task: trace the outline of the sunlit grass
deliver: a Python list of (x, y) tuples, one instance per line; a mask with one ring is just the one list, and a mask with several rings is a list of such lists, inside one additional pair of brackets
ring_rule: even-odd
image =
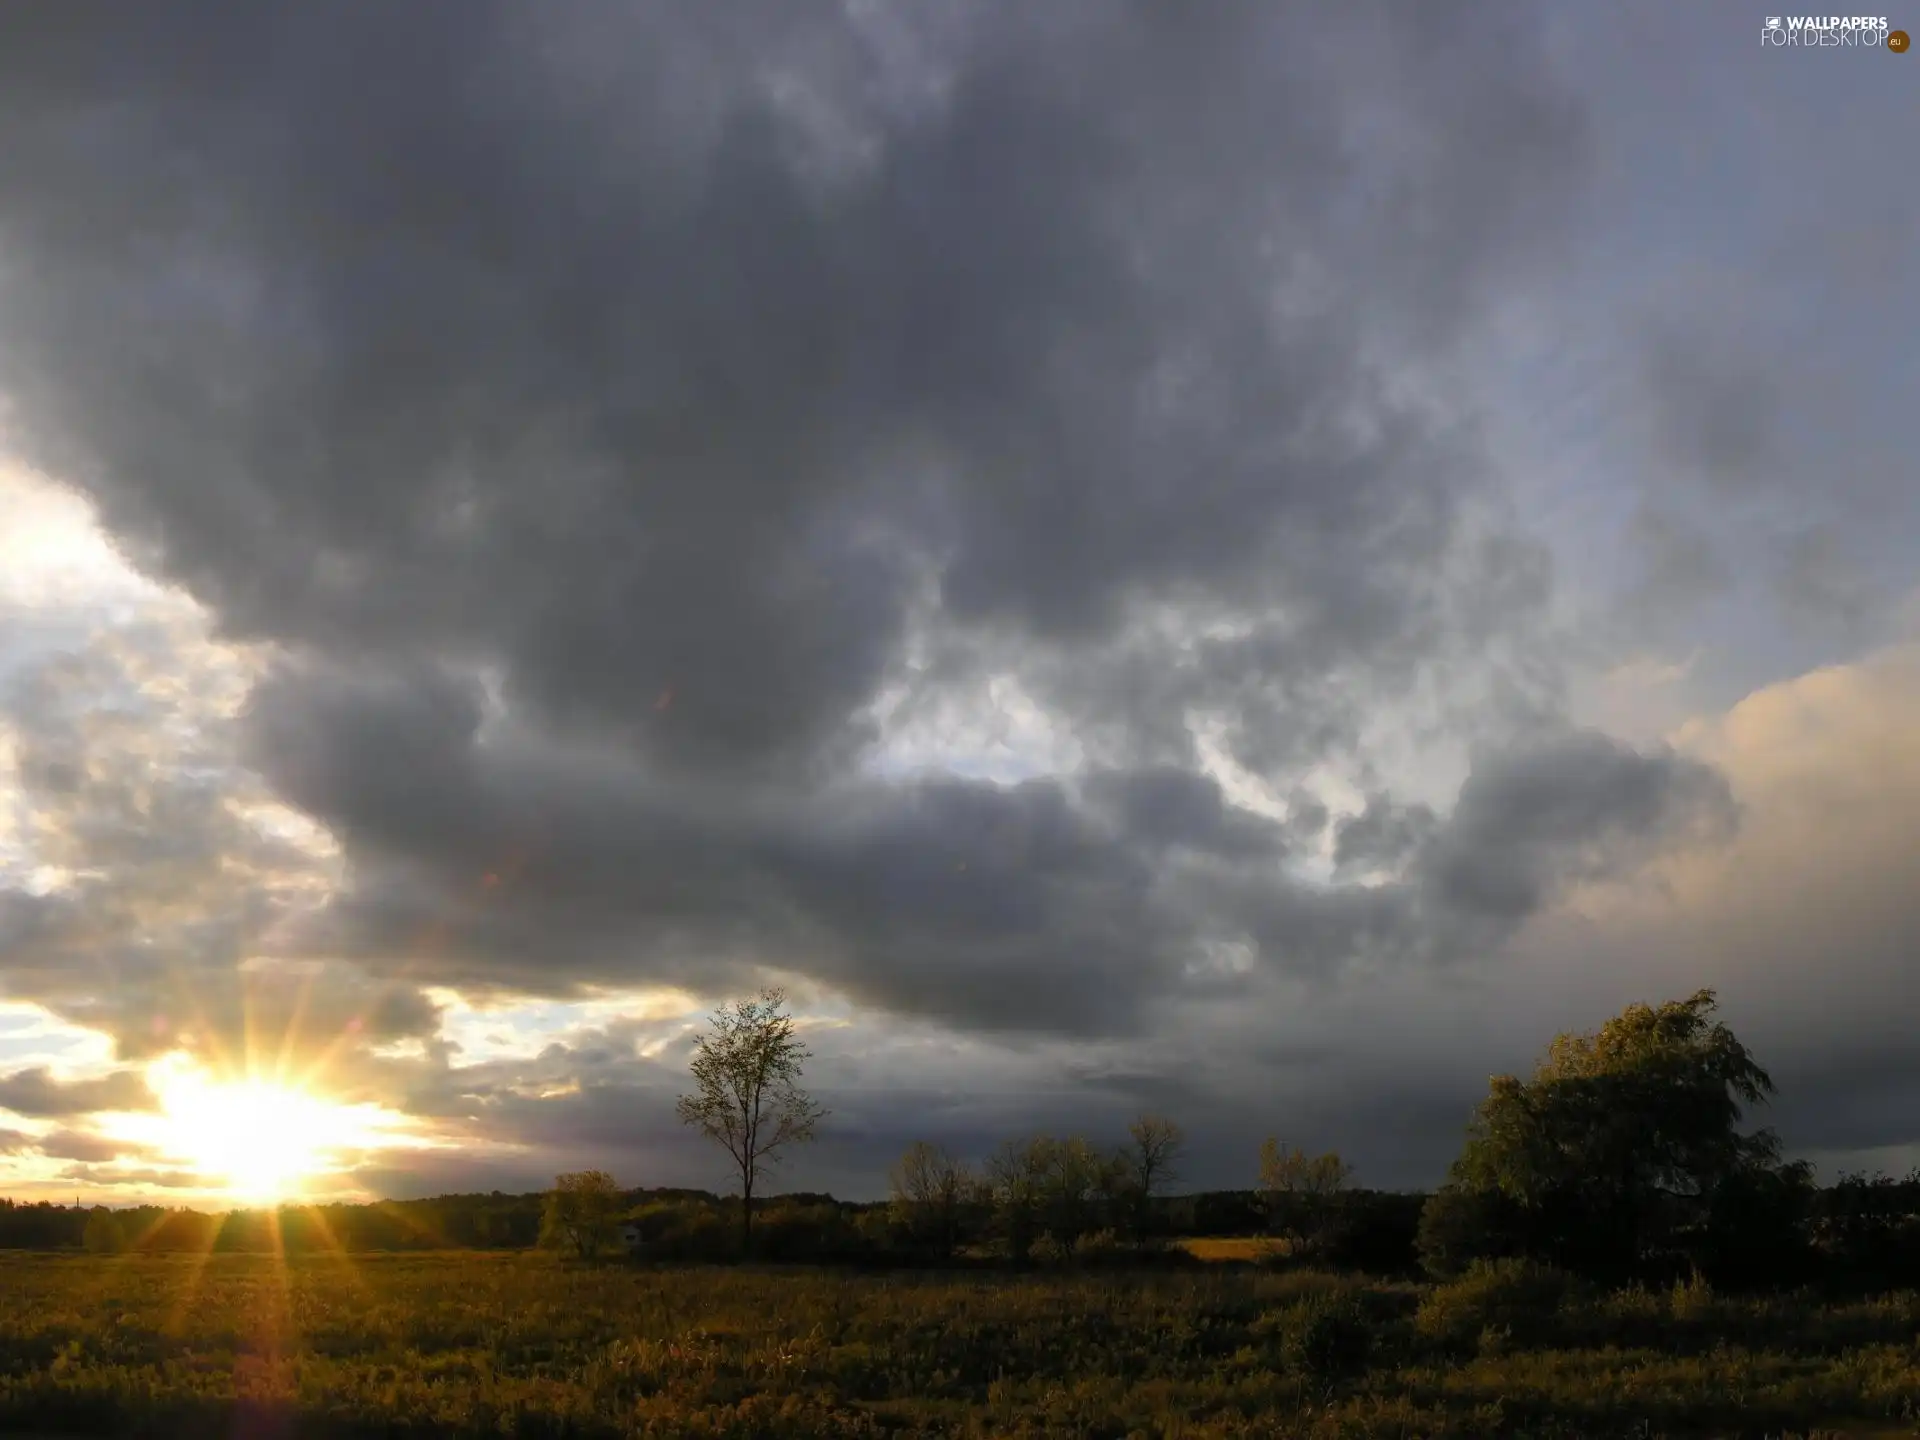
[[(780, 1435), (1379, 1436), (1607, 1436), (1807, 1434), (1819, 1422), (1854, 1434), (1893, 1433), (1920, 1405), (1920, 1297), (1895, 1296), (1853, 1305), (1686, 1299), (1590, 1297), (1505, 1336), (1424, 1335), (1415, 1322), (1423, 1287), (1237, 1268), (1143, 1274), (885, 1275), (713, 1268), (576, 1267), (531, 1253), (245, 1257), (0, 1257), (8, 1297), (0, 1312), (0, 1428), (66, 1433), (222, 1435), (270, 1430), (277, 1416), (307, 1435)], [(1345, 1378), (1302, 1374), (1290, 1336), (1330, 1303), (1354, 1306), (1372, 1334), (1370, 1363)]]
[(1179, 1239), (1176, 1244), (1199, 1260), (1214, 1262), (1257, 1262), (1282, 1256), (1286, 1253), (1286, 1242), (1269, 1236), (1249, 1236), (1245, 1237), (1196, 1237)]

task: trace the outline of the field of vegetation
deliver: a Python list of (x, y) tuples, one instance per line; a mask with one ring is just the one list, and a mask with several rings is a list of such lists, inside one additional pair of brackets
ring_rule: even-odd
[(812, 1436), (1410, 1436), (1903, 1435), (1920, 1407), (1920, 1295), (1826, 1304), (1788, 1297), (1726, 1301), (1700, 1286), (1604, 1293), (1526, 1264), (1485, 1265), (1444, 1287), (1219, 1264), (1196, 1271), (857, 1274), (806, 1269), (585, 1265), (544, 1255), (464, 1253), (369, 1256), (0, 1256), (0, 1428), (61, 1435)]

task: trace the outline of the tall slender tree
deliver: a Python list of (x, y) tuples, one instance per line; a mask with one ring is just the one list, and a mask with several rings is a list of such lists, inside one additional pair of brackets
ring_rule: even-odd
[(825, 1112), (799, 1085), (802, 1067), (812, 1055), (795, 1033), (795, 1020), (785, 1012), (785, 992), (769, 987), (753, 998), (716, 1009), (707, 1032), (698, 1038), (690, 1069), (696, 1090), (678, 1099), (678, 1118), (723, 1146), (739, 1174), (742, 1196), (742, 1254), (751, 1249), (754, 1196), (763, 1169), (776, 1162), (787, 1147), (814, 1139)]
[(1141, 1114), (1129, 1126), (1129, 1142), (1119, 1154), (1132, 1204), (1132, 1227), (1136, 1238), (1144, 1236), (1152, 1226), (1152, 1203), (1154, 1196), (1178, 1179), (1178, 1168), (1185, 1142), (1184, 1132), (1176, 1122), (1161, 1116)]

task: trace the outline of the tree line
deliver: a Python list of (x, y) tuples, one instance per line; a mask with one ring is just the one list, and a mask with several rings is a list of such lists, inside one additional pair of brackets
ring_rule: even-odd
[(1144, 1113), (1116, 1144), (1045, 1134), (1007, 1141), (985, 1157), (960, 1157), (928, 1141), (911, 1144), (891, 1169), (888, 1201), (850, 1204), (825, 1195), (764, 1196), (770, 1171), (790, 1150), (816, 1137), (828, 1116), (800, 1084), (808, 1053), (777, 989), (720, 1009), (698, 1041), (679, 1117), (724, 1150), (739, 1184), (733, 1198), (692, 1190), (626, 1190), (602, 1170), (564, 1174), (544, 1196), (485, 1195), (211, 1215), (152, 1207), (115, 1211), (0, 1201), (0, 1248), (306, 1249), (555, 1248), (586, 1258), (630, 1251), (661, 1261), (761, 1260), (903, 1265), (1193, 1264), (1177, 1238), (1263, 1234), (1273, 1262), (1448, 1277), (1489, 1262), (1525, 1260), (1605, 1281), (1661, 1283), (1695, 1273), (1726, 1289), (1811, 1283), (1920, 1285), (1920, 1170), (1903, 1180), (1855, 1174), (1818, 1188), (1809, 1165), (1785, 1158), (1773, 1131), (1742, 1128), (1748, 1110), (1773, 1096), (1774, 1080), (1722, 1021), (1711, 990), (1657, 1006), (1633, 1005), (1592, 1033), (1557, 1036), (1529, 1077), (1495, 1076), (1443, 1184), (1429, 1195), (1359, 1190), (1338, 1153), (1310, 1154), (1270, 1138), (1260, 1149), (1250, 1190), (1178, 1194), (1186, 1137), (1175, 1120)]
[[(1630, 1006), (1596, 1031), (1556, 1036), (1530, 1077), (1494, 1076), (1442, 1187), (1418, 1197), (1350, 1189), (1352, 1170), (1337, 1153), (1311, 1155), (1268, 1138), (1259, 1153), (1257, 1201), (1246, 1218), (1276, 1240), (1270, 1255), (1284, 1261), (1452, 1277), (1480, 1265), (1520, 1259), (1606, 1282), (1666, 1283), (1693, 1275), (1731, 1289), (1816, 1281), (1910, 1283), (1920, 1279), (1920, 1170), (1903, 1180), (1852, 1174), (1821, 1190), (1808, 1163), (1786, 1159), (1771, 1129), (1742, 1130), (1747, 1111), (1775, 1094), (1774, 1080), (1718, 1016), (1717, 995), (1704, 989), (1683, 1000)], [(1143, 1114), (1120, 1145), (1104, 1149), (1081, 1137), (1038, 1136), (1007, 1142), (976, 1165), (924, 1141), (910, 1146), (890, 1172), (892, 1201), (851, 1221), (815, 1216), (817, 1249), (947, 1264), (959, 1256), (1007, 1262), (1173, 1259), (1165, 1244), (1175, 1233), (1202, 1233), (1164, 1194), (1178, 1177), (1185, 1136), (1173, 1120)], [(815, 1134), (825, 1114), (798, 1084), (806, 1052), (776, 990), (718, 1012), (693, 1061), (694, 1091), (680, 1102), (681, 1118), (724, 1146), (741, 1181), (738, 1254), (754, 1254), (754, 1193), (763, 1168)], [(619, 1188), (602, 1171), (563, 1176), (549, 1198), (542, 1238), (586, 1257), (612, 1246), (622, 1211)], [(701, 1224), (655, 1204), (627, 1213), (620, 1238), (664, 1259), (686, 1255)]]

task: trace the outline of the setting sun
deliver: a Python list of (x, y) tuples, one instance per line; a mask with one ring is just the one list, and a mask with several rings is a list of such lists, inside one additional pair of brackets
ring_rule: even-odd
[(395, 1144), (402, 1119), (374, 1104), (344, 1105), (298, 1088), (255, 1078), (224, 1080), (200, 1068), (175, 1061), (156, 1064), (149, 1079), (161, 1104), (158, 1112), (139, 1123), (142, 1138), (238, 1201), (270, 1202), (300, 1197), (321, 1179), (347, 1168), (358, 1153)]

